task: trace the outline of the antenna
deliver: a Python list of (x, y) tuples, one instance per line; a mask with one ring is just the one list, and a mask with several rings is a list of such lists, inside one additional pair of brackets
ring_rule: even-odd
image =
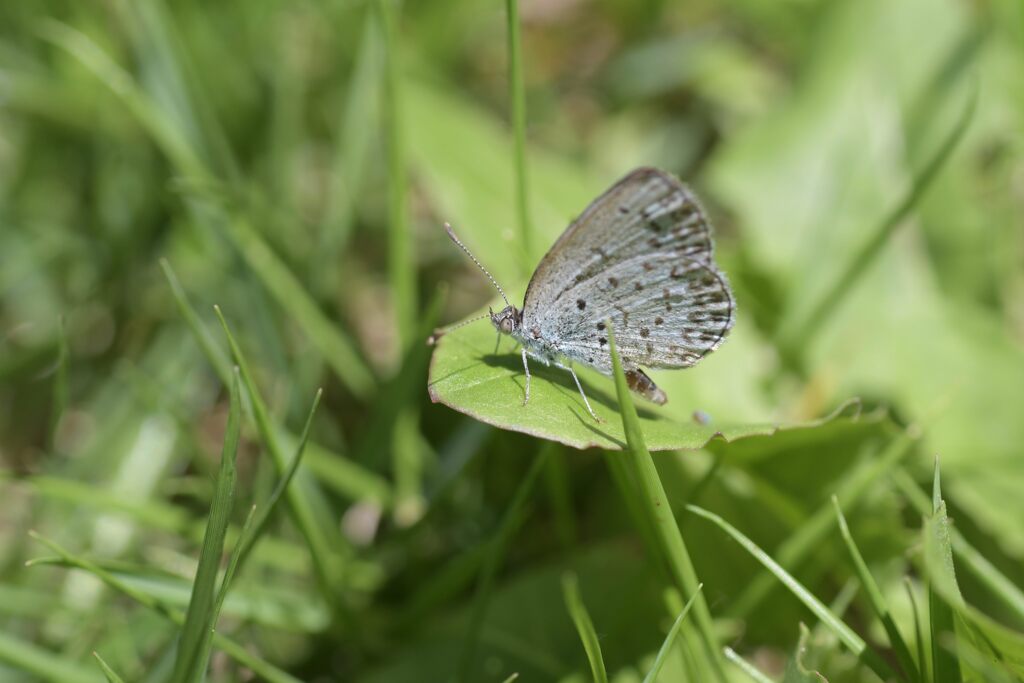
[(473, 318), (465, 320), (454, 325), (440, 328), (436, 328), (427, 340), (427, 346), (434, 346), (440, 338), (449, 332), (490, 316), (491, 312), (489, 312)]
[(486, 276), (497, 290), (505, 302), (507, 306), (512, 306), (500, 285), (496, 281), (487, 270), (476, 258), (464, 244), (460, 240), (455, 234), (450, 224), (445, 221), (444, 227), (448, 235), (453, 242), (463, 250), (476, 265)]

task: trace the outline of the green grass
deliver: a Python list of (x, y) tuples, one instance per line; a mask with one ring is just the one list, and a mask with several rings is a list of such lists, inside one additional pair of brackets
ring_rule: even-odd
[[(973, 3), (956, 0), (642, 3), (406, 2), (331, 3), (41, 2), (0, 6), (0, 681), (509, 681), (1004, 682), (1024, 680), (1024, 362), (1022, 178), (1024, 171), (1024, 10), (1013, 0)], [(724, 346), (687, 371), (651, 371), (670, 399), (664, 408), (634, 401), (623, 380), (577, 368), (600, 422), (590, 418), (568, 373), (535, 365), (528, 407), (518, 351), (482, 320), (425, 345), (431, 331), (494, 306), (494, 290), (442, 233), (448, 220), (519, 306), (533, 268), (569, 222), (616, 179), (639, 165), (665, 167), (693, 187), (715, 225), (715, 257), (737, 292), (737, 323)]]
[(208, 663), (208, 651), (205, 645), (215, 626), (218, 613), (215, 607), (216, 582), (234, 497), (234, 490), (237, 477), (236, 459), (240, 430), (240, 401), (239, 374), (237, 370), (233, 373), (229, 397), (229, 412), (219, 471), (195, 577), (193, 582), (191, 598), (177, 646), (172, 681), (181, 683), (203, 679)]
[(583, 645), (593, 678), (595, 683), (608, 683), (608, 677), (601, 651), (599, 638), (589, 614), (588, 614), (578, 587), (578, 580), (571, 574), (563, 577), (563, 591), (566, 607), (573, 620)]

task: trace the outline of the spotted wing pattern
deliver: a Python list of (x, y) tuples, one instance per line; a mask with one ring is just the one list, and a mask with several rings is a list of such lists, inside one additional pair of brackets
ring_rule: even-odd
[(692, 193), (675, 178), (656, 169), (641, 168), (629, 174), (592, 203), (577, 220), (573, 222), (540, 263), (528, 287), (523, 309), (523, 327), (555, 345), (560, 353), (608, 374), (612, 371), (604, 320), (612, 320), (620, 353), (626, 367), (689, 367), (720, 345), (734, 321), (734, 299), (727, 281), (714, 262), (710, 226)]

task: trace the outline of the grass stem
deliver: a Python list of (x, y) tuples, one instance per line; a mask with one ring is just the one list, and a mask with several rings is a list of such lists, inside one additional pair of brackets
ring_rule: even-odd
[(408, 213), (406, 155), (402, 117), (401, 65), (398, 35), (399, 9), (392, 0), (377, 0), (375, 5), (380, 23), (384, 61), (383, 116), (387, 155), (388, 205), (388, 270), (397, 328), (401, 347), (407, 349), (415, 331), (417, 293), (411, 235)]
[(506, 7), (508, 67), (508, 83), (514, 141), (515, 197), (519, 235), (524, 262), (524, 274), (529, 274), (532, 265), (532, 229), (530, 217), (527, 182), (526, 158), (526, 140), (525, 136), (526, 122), (525, 90), (522, 63), (521, 38), (518, 5), (518, 0), (506, 0)]
[(628, 447), (622, 456), (627, 462), (632, 474), (641, 509), (645, 510), (659, 541), (659, 546), (668, 564), (673, 581), (687, 600), (696, 597), (694, 608), (696, 627), (704, 647), (709, 666), (718, 680), (725, 681), (726, 676), (709, 608), (700, 588), (695, 569), (679, 529), (652, 457), (644, 441), (636, 409), (632, 401), (615, 342), (611, 321), (607, 320), (608, 341), (613, 363), (616, 390)]

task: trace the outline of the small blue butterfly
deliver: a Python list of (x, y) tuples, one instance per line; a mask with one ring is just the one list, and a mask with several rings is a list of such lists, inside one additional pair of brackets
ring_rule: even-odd
[(727, 279), (714, 262), (711, 226), (695, 197), (676, 177), (655, 168), (638, 168), (624, 177), (598, 198), (565, 230), (541, 261), (530, 280), (522, 308), (513, 306), (498, 283), (446, 224), (447, 234), (489, 278), (506, 303), (505, 309), (487, 314), (499, 333), (513, 337), (520, 345), (526, 380), (524, 406), (530, 401), (530, 376), (528, 358), (569, 371), (591, 415), (596, 416), (570, 363), (576, 362), (608, 375), (613, 374), (605, 321), (611, 321), (629, 389), (660, 406), (668, 397), (640, 367), (683, 368), (692, 366), (721, 344), (734, 323), (735, 301)]

